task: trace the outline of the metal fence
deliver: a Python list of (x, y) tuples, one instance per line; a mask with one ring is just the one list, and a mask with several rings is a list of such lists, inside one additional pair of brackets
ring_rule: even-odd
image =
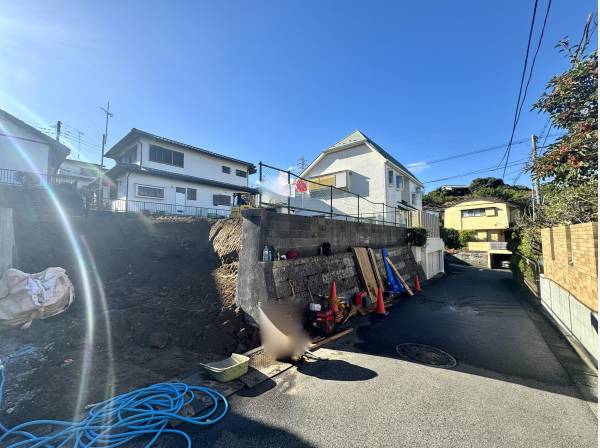
[(75, 182), (72, 177), (68, 176), (48, 174), (0, 168), (0, 184), (19, 186), (36, 186), (53, 185), (73, 183)]
[(176, 216), (187, 216), (202, 217), (216, 219), (224, 219), (230, 216), (231, 211), (226, 209), (209, 208), (162, 203), (157, 202), (118, 199), (114, 200), (105, 200), (102, 206), (98, 206), (92, 203), (87, 208), (91, 210), (109, 211), (120, 213), (142, 213), (148, 215), (159, 216), (163, 215)]
[(439, 215), (435, 213), (423, 211), (411, 211), (409, 218), (409, 227), (422, 227), (427, 229), (427, 233), (428, 237), (440, 237), (440, 224)]
[(517, 282), (526, 287), (539, 299), (541, 299), (540, 288), (540, 274), (543, 273), (543, 267), (535, 261), (528, 258), (517, 252), (513, 252), (512, 257), (512, 269), (513, 275)]
[[(350, 185), (352, 181), (345, 172), (336, 173), (326, 176), (321, 176), (320, 181), (304, 178), (297, 175), (288, 170), (284, 170), (259, 162), (259, 206), (271, 208), (283, 213), (313, 216), (321, 216), (333, 219), (406, 227), (419, 226), (428, 228), (430, 236), (439, 236), (439, 220), (437, 215), (415, 211), (406, 210), (383, 203), (374, 202), (355, 192), (351, 191)], [(343, 176), (340, 183), (345, 184), (345, 189), (335, 186), (337, 176)], [(360, 190), (361, 186), (356, 184), (352, 190)], [(363, 188), (369, 188), (366, 184)]]

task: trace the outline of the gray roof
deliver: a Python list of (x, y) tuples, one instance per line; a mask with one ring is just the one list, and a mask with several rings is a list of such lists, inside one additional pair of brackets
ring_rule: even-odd
[(113, 178), (119, 177), (123, 173), (129, 171), (144, 174), (159, 176), (188, 182), (198, 184), (225, 188), (230, 189), (235, 191), (246, 192), (254, 194), (258, 194), (258, 190), (250, 187), (238, 185), (202, 178), (145, 167), (141, 167), (136, 164), (118, 164), (106, 173), (107, 176)]
[(418, 180), (418, 178), (400, 162), (388, 152), (359, 130), (355, 130), (355, 131), (346, 137), (330, 147), (329, 150), (339, 147), (355, 143), (364, 142), (368, 143), (378, 152), (385, 158), (394, 164), (414, 178)]
[(220, 159), (238, 163), (247, 166), (250, 174), (256, 173), (256, 169), (255, 164), (226, 156), (201, 148), (177, 141), (134, 128), (129, 132), (111, 148), (105, 155), (110, 158), (114, 158), (120, 151), (130, 145), (133, 141), (139, 137), (145, 137), (157, 141), (181, 147), (181, 148), (196, 151)]

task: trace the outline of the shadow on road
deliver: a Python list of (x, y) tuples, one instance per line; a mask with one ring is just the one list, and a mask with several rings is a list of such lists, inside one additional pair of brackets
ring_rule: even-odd
[[(557, 346), (569, 351), (569, 347), (559, 334), (531, 304), (531, 297), (529, 292), (513, 281), (509, 272), (472, 268), (453, 267), (454, 275), (430, 281), (423, 287), (423, 292), (396, 304), (391, 308), (389, 316), (383, 320), (371, 318), (356, 329), (359, 342), (351, 344), (340, 341), (340, 349), (399, 359), (396, 349), (397, 344), (410, 342), (429, 345), (446, 351), (457, 359), (458, 365), (454, 370), (578, 398), (582, 397), (554, 352)], [(573, 363), (581, 362), (574, 358)]]
[(365, 381), (376, 377), (377, 373), (370, 369), (352, 364), (342, 360), (337, 360), (321, 359), (317, 361), (307, 362), (300, 365), (297, 370), (304, 375), (315, 377), (323, 380), (344, 381)]

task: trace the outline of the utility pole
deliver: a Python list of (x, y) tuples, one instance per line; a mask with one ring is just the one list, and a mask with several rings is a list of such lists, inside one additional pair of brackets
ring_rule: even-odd
[(78, 136), (78, 146), (77, 159), (80, 160), (80, 156), (81, 140), (81, 136), (85, 134), (81, 131), (77, 130)]
[[(533, 217), (535, 221), (536, 215), (536, 209), (538, 209), (540, 204), (540, 193), (539, 191), (540, 187), (539, 180), (532, 168), (532, 207)], [(532, 134), (531, 139), (531, 162), (533, 167), (536, 163), (537, 155), (537, 143), (538, 137), (534, 134)]]
[(103, 166), (104, 156), (106, 141), (107, 143), (108, 122), (109, 118), (113, 117), (113, 115), (110, 111), (110, 102), (107, 102), (107, 106), (106, 108), (102, 107), (99, 108), (105, 113), (105, 131), (102, 137), (101, 163), (101, 169)]
[(62, 122), (59, 120), (56, 125), (56, 141), (60, 142), (60, 138), (61, 132)]
[(297, 167), (298, 175), (301, 175), (307, 167), (306, 160), (304, 156), (300, 156), (300, 157), (297, 162)]
[(108, 126), (108, 122), (109, 118), (113, 117), (113, 115), (110, 111), (110, 102), (107, 102), (107, 108), (101, 107), (100, 108), (105, 114), (105, 131), (102, 137), (101, 160), (100, 168), (99, 173), (99, 191), (98, 195), (99, 201), (99, 205), (103, 205), (103, 170), (102, 172), (103, 167), (105, 148), (107, 140)]

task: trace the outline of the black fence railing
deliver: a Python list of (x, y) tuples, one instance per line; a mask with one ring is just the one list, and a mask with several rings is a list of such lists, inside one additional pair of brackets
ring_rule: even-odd
[(261, 207), (268, 207), (284, 213), (314, 216), (321, 216), (333, 219), (361, 222), (367, 222), (385, 225), (409, 227), (426, 223), (430, 236), (439, 236), (439, 220), (437, 215), (426, 216), (423, 212), (417, 210), (411, 211), (381, 203), (373, 202), (356, 191), (368, 190), (368, 185), (365, 179), (357, 174), (350, 175), (349, 171), (342, 171), (309, 179), (301, 177), (288, 170), (284, 170), (259, 162), (259, 189), (260, 193), (258, 202)]
[(37, 186), (54, 185), (70, 183), (76, 183), (71, 176), (55, 175), (49, 174), (0, 168), (0, 184), (18, 186), (28, 186), (33, 187)]
[(110, 200), (104, 200), (102, 205), (97, 205), (92, 203), (87, 206), (89, 210), (107, 211), (119, 213), (142, 213), (148, 215), (159, 216), (163, 215), (174, 216), (187, 216), (202, 217), (214, 219), (222, 219), (230, 217), (230, 210), (226, 209), (209, 208), (163, 203), (148, 201), (141, 201), (121, 199), (114, 199)]

